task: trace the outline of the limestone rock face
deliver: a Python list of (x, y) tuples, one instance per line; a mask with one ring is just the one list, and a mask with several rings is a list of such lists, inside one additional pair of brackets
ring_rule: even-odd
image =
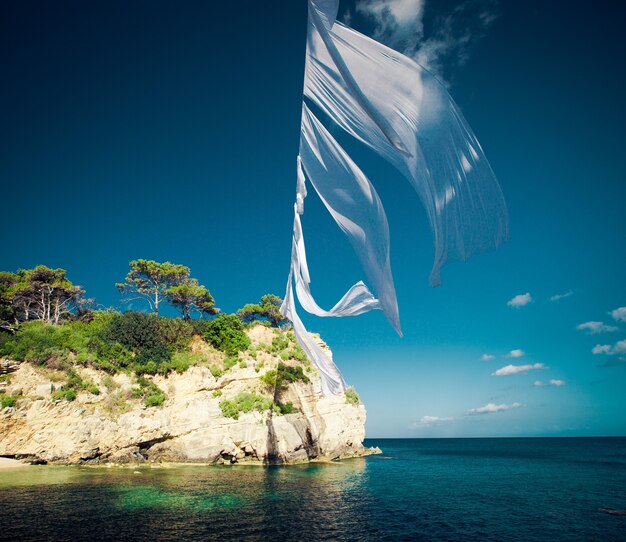
[[(208, 366), (193, 366), (185, 372), (151, 379), (168, 395), (165, 403), (158, 407), (148, 407), (131, 395), (135, 377), (123, 374), (112, 377), (93, 369), (78, 369), (82, 377), (100, 387), (100, 396), (81, 391), (75, 401), (55, 400), (52, 393), (62, 385), (58, 377), (23, 362), (11, 376), (10, 383), (5, 385), (5, 392), (23, 395), (14, 407), (0, 410), (0, 456), (32, 459), (39, 462), (80, 463), (162, 461), (291, 463), (335, 459), (364, 455), (373, 452), (363, 446), (366, 411), (362, 404), (350, 404), (343, 395), (328, 397), (321, 396), (319, 377), (313, 369), (308, 369), (309, 382), (296, 381), (280, 393), (281, 403), (292, 402), (297, 411), (291, 414), (280, 415), (271, 410), (242, 412), (236, 420), (223, 414), (220, 403), (243, 392), (271, 395), (259, 378), (278, 363), (280, 358), (259, 349), (254, 360), (250, 354), (240, 355), (243, 361), (217, 378)], [(248, 332), (255, 346), (271, 344), (273, 330), (256, 325)], [(216, 352), (210, 353), (217, 360)]]

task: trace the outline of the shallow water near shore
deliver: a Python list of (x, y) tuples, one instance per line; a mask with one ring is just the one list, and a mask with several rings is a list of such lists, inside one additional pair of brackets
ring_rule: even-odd
[(532, 439), (369, 439), (365, 444), (382, 448), (384, 454), (334, 463), (262, 468), (250, 466), (225, 467), (209, 466), (74, 467), (48, 466), (0, 471), (1, 540), (355, 540), (607, 540), (626, 540), (626, 519), (601, 510), (626, 510), (626, 438), (536, 438)]

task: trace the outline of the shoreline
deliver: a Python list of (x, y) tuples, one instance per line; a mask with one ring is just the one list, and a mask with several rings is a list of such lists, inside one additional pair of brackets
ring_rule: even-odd
[(141, 468), (161, 468), (165, 469), (183, 467), (257, 467), (265, 468), (278, 466), (282, 467), (317, 464), (340, 464), (347, 461), (363, 458), (372, 455), (383, 454), (379, 447), (365, 449), (364, 453), (346, 456), (335, 459), (325, 458), (317, 458), (300, 462), (272, 463), (250, 460), (236, 463), (222, 462), (190, 461), (161, 461), (127, 462), (121, 463), (113, 462), (91, 463), (87, 462), (79, 463), (50, 462), (44, 463), (30, 463), (26, 460), (22, 460), (0, 457), (0, 470), (6, 470), (27, 467), (69, 467), (102, 468), (136, 469)]

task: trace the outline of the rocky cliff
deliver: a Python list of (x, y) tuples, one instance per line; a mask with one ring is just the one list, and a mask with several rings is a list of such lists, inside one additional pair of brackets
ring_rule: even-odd
[[(9, 373), (0, 384), (0, 393), (17, 398), (14, 405), (0, 409), (0, 456), (26, 459), (34, 462), (85, 463), (155, 461), (186, 461), (220, 463), (256, 462), (266, 464), (329, 460), (363, 455), (373, 452), (363, 446), (366, 410), (354, 395), (325, 397), (321, 396), (319, 376), (308, 362), (281, 358), (267, 346), (284, 332), (257, 325), (247, 331), (253, 346), (239, 356), (237, 363), (230, 367), (223, 354), (199, 340), (192, 347), (200, 362), (181, 373), (150, 377), (150, 381), (166, 393), (165, 401), (160, 406), (146, 406), (137, 393), (137, 378), (131, 373), (111, 375), (82, 365), (74, 368), (81, 378), (91, 383), (91, 390), (80, 390), (72, 402), (53, 393), (67, 384), (67, 373), (26, 363), (17, 365), (5, 364)], [(278, 368), (280, 363), (284, 367), (303, 367), (304, 378), (292, 380), (272, 389), (271, 380), (263, 376)], [(251, 405), (250, 398), (264, 399), (265, 403)], [(230, 410), (225, 406), (238, 404), (240, 409)], [(272, 405), (290, 405), (282, 410)], [(242, 398), (248, 398), (248, 404), (241, 405)]]

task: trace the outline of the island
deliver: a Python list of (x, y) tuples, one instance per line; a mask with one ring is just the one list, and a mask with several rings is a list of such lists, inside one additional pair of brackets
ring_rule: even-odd
[[(234, 314), (219, 313), (207, 291), (201, 293), (205, 311), (214, 313), (210, 318), (191, 319), (194, 302), (185, 304), (181, 317), (170, 317), (151, 312), (76, 309), (55, 320), (36, 317), (33, 304), (30, 318), (21, 320), (15, 329), (0, 334), (0, 456), (37, 464), (110, 464), (148, 462), (186, 462), (264, 465), (327, 461), (366, 455), (379, 451), (364, 446), (366, 410), (352, 387), (340, 395), (323, 396), (319, 374), (297, 343), (289, 325), (278, 312), (280, 298), (272, 295), (263, 296), (260, 303), (246, 305)], [(46, 277), (52, 270), (40, 266), (35, 276), (19, 277), (4, 290), (4, 300), (14, 301), (22, 279), (22, 293), (37, 287), (43, 291), (45, 281), (59, 283), (59, 277)], [(312, 335), (321, 347), (331, 353), (321, 337)], [(65, 289), (75, 296), (78, 288), (65, 283)], [(183, 294), (180, 282), (174, 290), (180, 300)], [(165, 299), (175, 299), (171, 285)]]

